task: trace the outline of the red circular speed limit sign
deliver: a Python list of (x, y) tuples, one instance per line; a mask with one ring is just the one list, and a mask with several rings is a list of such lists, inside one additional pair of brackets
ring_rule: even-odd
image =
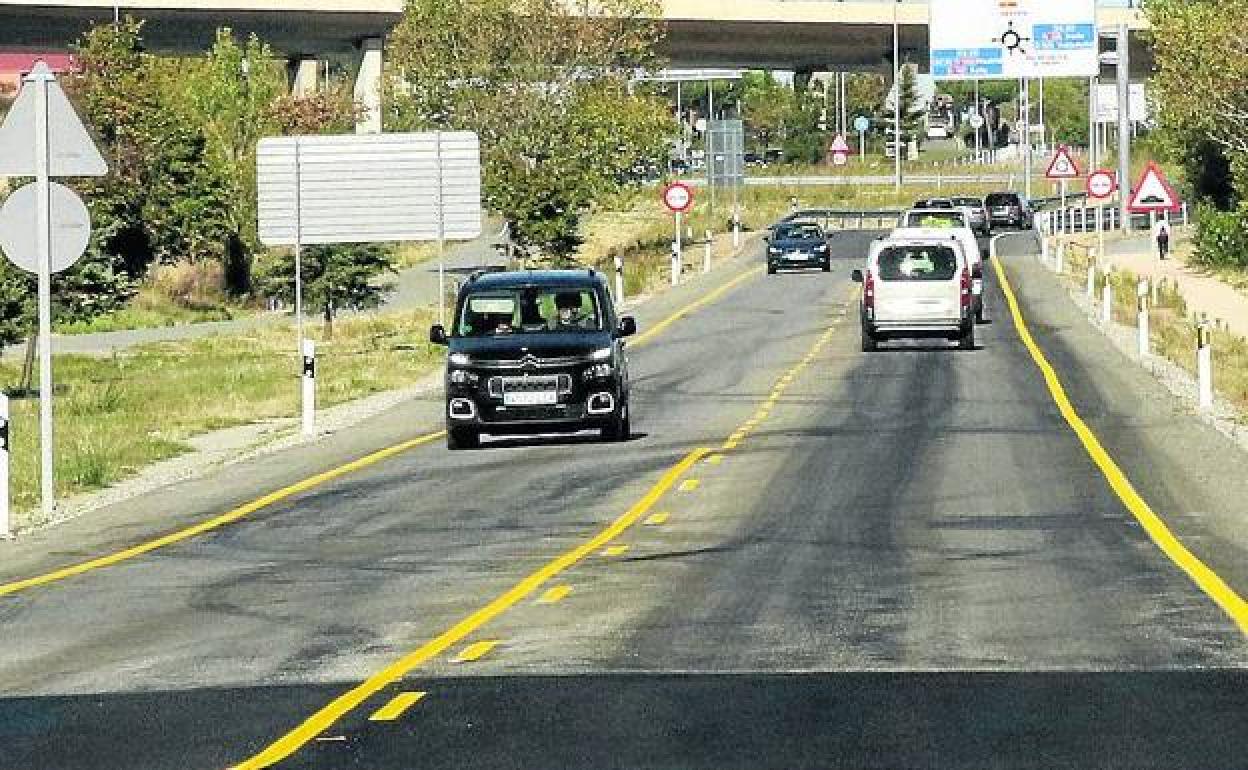
[(1103, 170), (1099, 170), (1087, 176), (1086, 190), (1090, 198), (1103, 199), (1110, 197), (1116, 189), (1116, 180), (1114, 175), (1111, 171)]
[(674, 213), (685, 213), (692, 207), (694, 200), (693, 188), (682, 182), (675, 182), (662, 189), (662, 199), (667, 208)]

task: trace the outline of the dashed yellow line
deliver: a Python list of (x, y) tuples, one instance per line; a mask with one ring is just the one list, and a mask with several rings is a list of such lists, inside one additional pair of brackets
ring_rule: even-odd
[(483, 640), (471, 644), (463, 648), (452, 660), (453, 663), (465, 663), (477, 661), (487, 655), (499, 644), (498, 640)]
[(649, 526), (663, 526), (669, 519), (671, 515), (667, 512), (661, 512), (650, 515), (645, 521), (645, 524)]
[(426, 697), (427, 693), (422, 691), (400, 693), (393, 698), (384, 706), (376, 711), (369, 717), (369, 721), (394, 721), (400, 717), (413, 705)]
[(628, 545), (614, 545), (606, 548), (602, 551), (602, 555), (608, 557), (618, 557), (628, 552), (630, 548)]
[(1203, 562), (1179, 540), (1136, 490), (1131, 482), (1072, 404), (1057, 374), (1030, 332), (1000, 259), (994, 259), (993, 263), (1017, 332), (1041, 373), (1056, 406), (1116, 495), (1166, 556), (1192, 579), (1194, 583), (1228, 615), (1244, 634), (1248, 634), (1248, 603), (1212, 569)]
[(693, 478), (687, 479), (681, 483), (679, 489), (683, 492), (690, 492), (695, 491), (700, 487), (701, 483), (700, 479)]
[(715, 466), (719, 465), (723, 462), (724, 454), (716, 453), (707, 458), (706, 462), (710, 465)]
[(537, 603), (545, 605), (558, 603), (571, 594), (572, 588), (567, 585), (559, 585), (549, 589), (538, 599)]

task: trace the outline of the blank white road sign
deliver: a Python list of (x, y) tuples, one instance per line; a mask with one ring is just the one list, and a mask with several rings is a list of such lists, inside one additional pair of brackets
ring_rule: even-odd
[[(88, 209), (80, 197), (72, 189), (52, 181), (49, 192), (51, 229), (50, 273), (59, 273), (74, 265), (87, 249), (91, 233), (91, 224)], [(39, 273), (38, 216), (37, 184), (30, 183), (15, 191), (0, 208), (0, 249), (15, 265), (28, 272)]]
[(399, 241), (433, 241), (441, 237), (457, 240), (473, 239), (481, 234), (481, 162), (478, 136), (471, 132), (427, 132), (366, 135), (304, 136), (261, 139), (257, 154), (259, 238), (269, 246), (296, 245), (296, 228), (302, 245)]

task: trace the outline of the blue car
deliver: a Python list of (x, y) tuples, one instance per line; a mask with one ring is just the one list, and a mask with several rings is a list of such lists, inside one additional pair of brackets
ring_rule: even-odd
[(826, 272), (830, 271), (830, 251), (826, 233), (820, 225), (812, 222), (793, 221), (776, 224), (766, 238), (767, 248), (767, 274), (774, 274), (782, 269), (819, 268)]

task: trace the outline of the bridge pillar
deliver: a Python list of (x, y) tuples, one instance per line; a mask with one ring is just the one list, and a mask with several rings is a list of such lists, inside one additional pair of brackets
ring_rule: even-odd
[(360, 45), (361, 56), (354, 89), (354, 99), (363, 109), (362, 115), (357, 121), (356, 134), (373, 134), (382, 132), (382, 83), (383, 61), (383, 38), (367, 38)]
[(293, 96), (300, 98), (314, 95), (319, 89), (319, 76), (320, 62), (316, 58), (300, 56), (292, 60), (289, 65), (291, 73), (291, 92)]

